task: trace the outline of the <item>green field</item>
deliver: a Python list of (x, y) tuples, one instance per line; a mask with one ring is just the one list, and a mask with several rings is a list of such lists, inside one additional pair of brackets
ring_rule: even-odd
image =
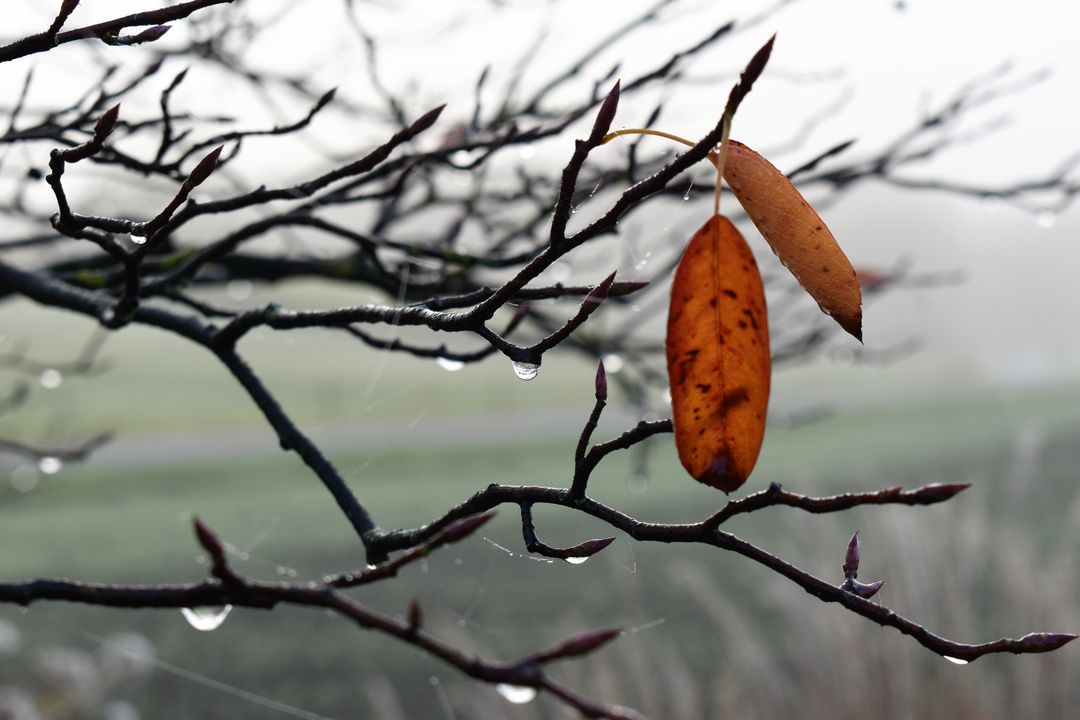
[[(759, 717), (818, 704), (812, 713), (846, 716), (867, 690), (829, 694), (818, 685), (839, 677), (895, 695), (889, 707), (912, 707), (918, 717), (948, 717), (925, 710), (930, 705), (963, 715), (989, 698), (984, 717), (1008, 717), (1030, 677), (1037, 677), (1040, 708), (1066, 707), (1079, 701), (1075, 684), (1053, 679), (1078, 675), (1078, 653), (1073, 647), (1057, 656), (985, 659), (968, 668), (951, 667), (907, 640), (825, 606), (741, 559), (698, 548), (632, 545), (625, 537), (583, 567), (522, 558), (515, 511), (508, 507), (482, 537), (439, 552), (392, 583), (357, 591), (357, 597), (386, 612), (402, 613), (414, 596), (422, 602), (429, 627), (442, 637), (490, 655), (511, 658), (576, 631), (599, 626), (638, 628), (593, 661), (558, 669), (570, 684), (599, 697), (634, 705), (659, 717), (692, 717), (738, 706), (738, 717)], [(833, 517), (777, 509), (739, 520), (732, 529), (815, 572), (836, 578), (846, 533), (859, 528), (865, 541), (865, 572), (887, 577), (885, 602), (941, 631), (972, 640), (1033, 631), (1078, 629), (1076, 559), (1080, 525), (1074, 473), (1080, 429), (1080, 392), (1066, 390), (938, 407), (851, 412), (793, 431), (773, 431), (751, 485), (776, 480), (807, 493), (939, 481), (971, 481), (976, 486), (947, 506), (928, 509), (872, 508)], [(219, 461), (119, 467), (71, 466), (24, 495), (7, 490), (0, 513), (0, 576), (57, 575), (105, 581), (160, 582), (200, 578), (189, 518), (198, 513), (250, 559), (233, 558), (241, 570), (270, 579), (293, 570), (301, 580), (363, 564), (362, 554), (324, 491), (293, 457), (283, 454)], [(0, 616), (18, 626), (25, 648), (3, 666), (5, 677), (32, 684), (29, 657), (55, 643), (99, 653), (103, 636), (134, 630), (145, 634), (165, 663), (315, 714), (335, 718), (563, 716), (546, 698), (519, 709), (412, 651), (313, 611), (284, 608), (272, 613), (238, 610), (214, 633), (197, 633), (175, 612), (128, 612), (36, 604), (26, 615), (7, 607)], [(415, 525), (492, 481), (549, 484), (567, 483), (573, 440), (422, 448), (337, 454), (335, 460), (384, 526)], [(695, 520), (719, 504), (718, 495), (684, 478), (666, 441), (651, 448), (648, 482), (627, 481), (633, 470), (629, 452), (610, 458), (594, 479), (593, 494), (647, 520)], [(152, 718), (262, 718), (288, 715), (159, 667), (144, 683), (115, 689)], [(549, 509), (538, 513), (538, 531), (555, 545), (607, 534), (597, 522)], [(762, 673), (786, 679), (780, 699), (761, 701)], [(1024, 467), (1027, 437), (1038, 444), (1033, 468)], [(814, 659), (835, 652), (825, 669)], [(1034, 581), (1049, 590), (1024, 591)]]

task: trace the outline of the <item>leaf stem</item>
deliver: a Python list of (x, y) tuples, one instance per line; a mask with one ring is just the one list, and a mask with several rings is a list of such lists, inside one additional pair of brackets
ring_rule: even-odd
[[(714, 202), (714, 214), (719, 216), (723, 161), (727, 142), (730, 134), (731, 120), (730, 116), (725, 115), (723, 119), (724, 125), (722, 139), (719, 145), (719, 151), (711, 151), (706, 158), (716, 167), (717, 175)], [(693, 147), (696, 143), (683, 137), (666, 132), (649, 128), (627, 128), (610, 132), (603, 137), (600, 144), (605, 144), (617, 137), (625, 135), (652, 135), (675, 141), (685, 145)]]

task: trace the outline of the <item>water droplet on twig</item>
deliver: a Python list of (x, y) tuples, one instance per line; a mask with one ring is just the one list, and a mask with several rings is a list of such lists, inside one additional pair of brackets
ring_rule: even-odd
[(231, 611), (232, 605), (186, 608), (181, 608), (182, 615), (192, 627), (199, 631), (208, 632), (220, 627)]
[(465, 363), (459, 360), (443, 357), (437, 357), (435, 363), (448, 372), (455, 372), (460, 370), (465, 367)]
[(565, 558), (565, 562), (575, 565), (579, 565), (585, 563), (589, 558), (587, 555), (582, 557), (571, 557)]
[(1056, 223), (1057, 219), (1057, 215), (1055, 212), (1048, 210), (1037, 212), (1035, 218), (1035, 222), (1038, 227), (1045, 229), (1051, 229)]
[(539, 364), (535, 364), (516, 361), (512, 363), (513, 370), (515, 374), (519, 379), (528, 381), (533, 379), (538, 375), (540, 368)]
[(38, 463), (38, 468), (42, 474), (51, 475), (58, 473), (62, 468), (62, 462), (59, 458), (51, 456), (41, 457)]
[(504, 699), (513, 704), (524, 704), (530, 702), (536, 697), (537, 693), (536, 689), (531, 687), (501, 683), (496, 686), (497, 691)]
[(959, 665), (965, 665), (969, 663), (969, 661), (949, 656), (943, 656), (946, 660), (954, 664)]

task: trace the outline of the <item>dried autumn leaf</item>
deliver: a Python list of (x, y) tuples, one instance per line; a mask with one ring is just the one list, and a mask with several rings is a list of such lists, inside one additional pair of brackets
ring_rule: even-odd
[(821, 218), (786, 177), (766, 159), (741, 143), (728, 141), (723, 175), (745, 211), (781, 261), (826, 314), (830, 315), (849, 333), (861, 341), (862, 331), (861, 288), (854, 269)]
[(676, 444), (682, 465), (696, 480), (730, 493), (742, 485), (755, 464), (763, 439), (770, 384), (771, 363), (764, 289), (754, 257), (742, 236), (728, 219), (717, 214), (698, 230), (685, 250), (674, 277), (668, 321), (666, 350)]

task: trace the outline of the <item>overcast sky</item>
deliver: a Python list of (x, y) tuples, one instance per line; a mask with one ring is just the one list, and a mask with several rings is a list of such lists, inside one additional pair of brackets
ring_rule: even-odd
[[(619, 58), (624, 79), (656, 66), (676, 49), (691, 45), (731, 16), (745, 23), (738, 35), (685, 67), (692, 85), (646, 93), (635, 106), (645, 112), (659, 97), (668, 100), (663, 129), (694, 137), (714, 125), (736, 68), (773, 32), (779, 33), (773, 61), (736, 121), (734, 136), (763, 149), (787, 146), (807, 116), (826, 111), (830, 116), (805, 138), (807, 145), (774, 159), (781, 168), (794, 166), (802, 155), (849, 138), (859, 138), (852, 154), (876, 148), (970, 81), (1010, 61), (1016, 81), (1049, 70), (1047, 80), (972, 113), (970, 129), (1007, 119), (1005, 128), (906, 172), (912, 178), (934, 177), (996, 186), (1040, 176), (1080, 149), (1078, 125), (1080, 66), (1074, 35), (1080, 24), (1080, 4), (1063, 0), (1029, 0), (1024, 3), (908, 0), (821, 0), (794, 1), (755, 25), (754, 18), (775, 3), (686, 1), (663, 11), (659, 22), (636, 33), (584, 70), (585, 82), (602, 75)], [(1039, 217), (1034, 210), (1055, 198), (1032, 198), (1029, 209), (867, 185), (827, 210), (824, 217), (857, 266), (886, 266), (909, 257), (918, 271), (965, 269), (967, 280), (958, 288), (900, 294), (867, 309), (866, 338), (871, 348), (908, 337), (921, 337), (928, 345), (920, 356), (884, 374), (898, 386), (919, 382), (951, 386), (1075, 381), (1080, 373), (1080, 294), (1077, 208)], [(393, 87), (413, 87), (414, 112), (449, 101), (447, 117), (464, 117), (470, 110), (475, 77), (491, 64), (493, 89), (501, 87), (524, 48), (545, 28), (548, 34), (524, 83), (534, 83), (652, 3), (620, 2), (505, 3), (355, 2), (356, 12), (367, 30), (380, 38), (385, 82)], [(290, 3), (245, 1), (249, 8), (272, 15), (285, 11), (277, 30), (250, 51), (254, 60), (289, 72), (304, 68), (316, 82), (363, 101), (371, 101), (364, 54), (349, 31), (341, 0)], [(48, 22), (56, 2), (15, 2), (5, 13), (5, 35), (29, 32)], [(38, 89), (44, 92), (86, 69), (77, 52), (62, 52)], [(146, 6), (146, 2), (85, 2), (71, 22), (80, 24)], [(245, 112), (245, 98), (223, 86), (214, 96), (223, 112)], [(14, 88), (24, 69), (0, 68), (2, 87)], [(619, 118), (634, 118), (634, 104), (625, 104)], [(562, 152), (535, 161), (562, 164)], [(266, 159), (271, 165), (289, 162), (276, 154)]]

